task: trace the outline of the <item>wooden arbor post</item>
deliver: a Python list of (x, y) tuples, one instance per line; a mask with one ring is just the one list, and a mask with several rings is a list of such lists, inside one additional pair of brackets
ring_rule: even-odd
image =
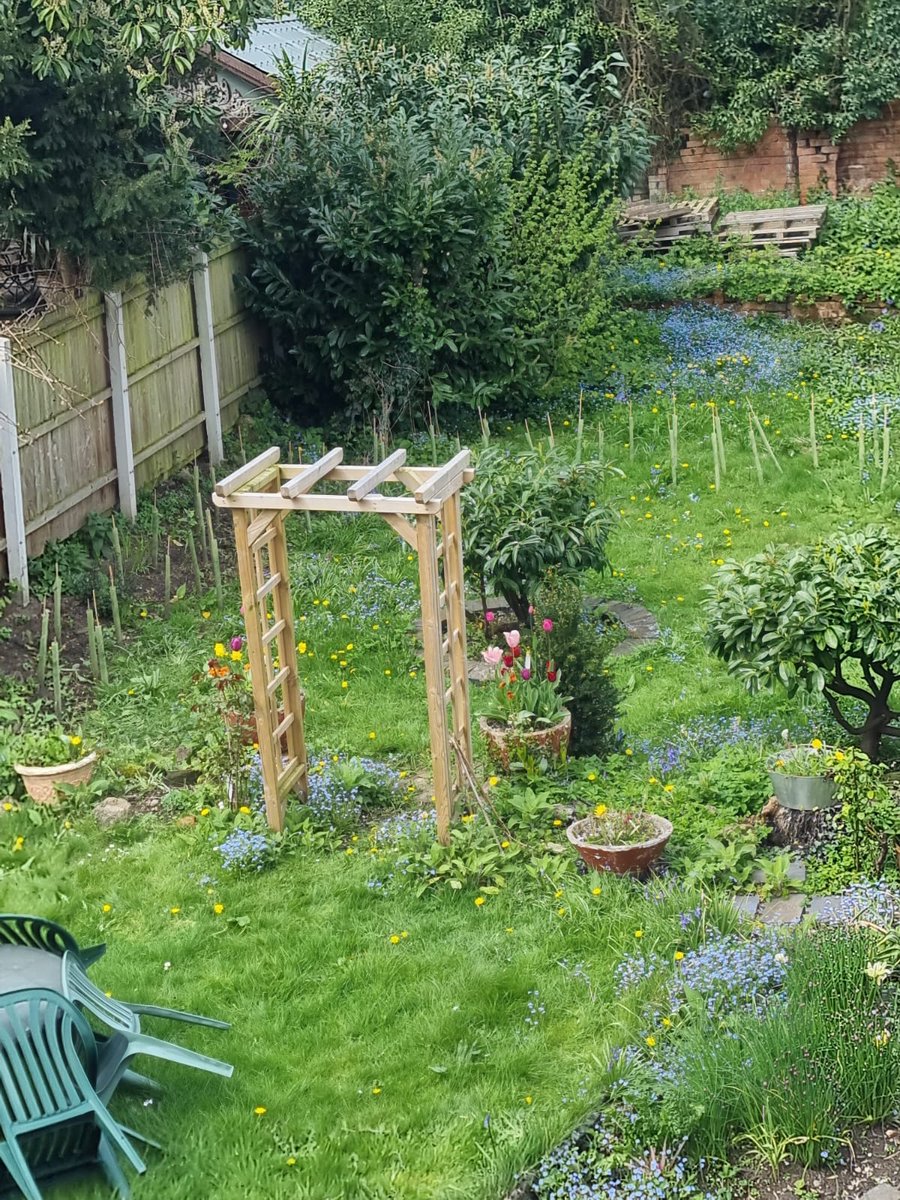
[[(343, 465), (343, 449), (336, 448), (308, 465), (281, 464), (279, 448), (272, 447), (215, 485), (214, 504), (232, 509), (268, 822), (276, 830), (282, 829), (288, 793), (297, 786), (305, 795), (308, 779), (304, 731), (304, 698), (299, 682), (284, 521), (287, 511), (375, 513), (384, 519), (418, 553), (423, 644), (438, 837), (446, 845), (463, 781), (459, 759), (471, 760), (471, 721), (469, 704), (460, 491), (474, 477), (469, 450), (462, 450), (442, 467), (407, 467), (405, 450), (398, 450), (373, 467)], [(345, 492), (314, 493), (320, 482), (349, 484)], [(404, 486), (404, 495), (383, 495), (377, 489), (387, 482)], [(456, 754), (451, 756), (451, 721)]]

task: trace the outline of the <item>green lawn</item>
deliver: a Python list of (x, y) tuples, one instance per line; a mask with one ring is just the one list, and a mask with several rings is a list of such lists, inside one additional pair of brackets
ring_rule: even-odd
[[(499, 1200), (514, 1178), (591, 1111), (600, 1095), (611, 1048), (645, 1032), (615, 998), (612, 970), (640, 933), (643, 945), (670, 957), (683, 944), (678, 914), (698, 901), (669, 886), (653, 896), (628, 883), (570, 876), (560, 893), (548, 880), (515, 882), (479, 907), (472, 889), (415, 897), (412, 890), (376, 891), (366, 884), (388, 855), (370, 855), (366, 836), (296, 853), (261, 874), (229, 875), (218, 862), (201, 808), (216, 799), (203, 789), (170, 795), (166, 815), (195, 818), (194, 825), (148, 817), (115, 834), (99, 833), (83, 810), (32, 825), (24, 809), (8, 814), (0, 861), (0, 904), (9, 911), (41, 911), (65, 922), (85, 941), (107, 939), (110, 951), (92, 972), (114, 995), (215, 1014), (234, 1023), (228, 1034), (176, 1026), (171, 1035), (237, 1066), (230, 1082), (166, 1066), (148, 1069), (167, 1085), (163, 1102), (120, 1101), (129, 1121), (165, 1142), (166, 1152), (135, 1187), (136, 1197), (271, 1197)], [(701, 597), (719, 559), (752, 554), (773, 541), (800, 542), (869, 520), (896, 522), (897, 473), (883, 494), (859, 484), (856, 439), (843, 437), (823, 397), (818, 470), (812, 468), (806, 404), (776, 390), (753, 398), (783, 469), (767, 462), (760, 487), (749, 448), (742, 400), (732, 395), (727, 371), (719, 386), (727, 466), (720, 490), (713, 491), (709, 412), (703, 399), (681, 393), (678, 483), (669, 487), (666, 404), (637, 405), (632, 458), (625, 405), (591, 401), (586, 439), (602, 424), (605, 452), (623, 474), (610, 479), (606, 497), (621, 515), (609, 549), (615, 575), (587, 581), (592, 592), (639, 599), (658, 616), (663, 639), (612, 666), (624, 694), (622, 725), (632, 771), (648, 775), (642, 744), (657, 744), (696, 716), (769, 716), (788, 725), (825, 726), (824, 714), (779, 696), (750, 698), (704, 650)], [(415, 594), (415, 563), (387, 529), (369, 520), (321, 519), (310, 532), (299, 517), (290, 533), (300, 660), (308, 697), (308, 739), (314, 751), (387, 756), (409, 774), (410, 803), (428, 804), (424, 676), (409, 625)], [(159, 777), (199, 735), (203, 670), (214, 643), (239, 630), (236, 591), (228, 589), (229, 613), (217, 614), (212, 596), (186, 596), (167, 622), (152, 604), (135, 617), (127, 648), (110, 654), (111, 677), (83, 726), (106, 750), (112, 790), (140, 796), (158, 791)], [(576, 439), (575, 402), (553, 413), (557, 439)], [(492, 419), (493, 436), (521, 445), (525, 433), (517, 424)], [(107, 1195), (104, 1185), (84, 1184), (65, 1193), (77, 1198)], [(731, 918), (716, 901), (710, 918), (726, 928)], [(8, 847), (24, 835), (28, 861)], [(540, 1008), (537, 1024), (528, 1024), (530, 1000)]]

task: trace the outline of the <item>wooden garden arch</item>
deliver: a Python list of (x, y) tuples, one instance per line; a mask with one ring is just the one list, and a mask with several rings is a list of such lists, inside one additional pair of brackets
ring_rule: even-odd
[[(305, 796), (309, 782), (304, 730), (304, 695), (300, 687), (284, 520), (288, 512), (378, 513), (417, 553), (431, 753), (439, 840), (447, 844), (457, 799), (463, 789), (463, 769), (472, 761), (460, 492), (474, 477), (467, 448), (440, 467), (407, 467), (405, 449), (397, 450), (375, 466), (343, 465), (343, 450), (336, 447), (311, 464), (281, 464), (279, 448), (273, 446), (216, 484), (212, 502), (232, 512), (267, 818), (271, 829), (282, 830), (288, 793), (295, 789)], [(314, 493), (320, 482), (349, 483), (345, 492)], [(384, 483), (400, 483), (405, 489), (403, 496), (383, 495), (377, 489)], [(447, 709), (452, 711), (452, 735)]]

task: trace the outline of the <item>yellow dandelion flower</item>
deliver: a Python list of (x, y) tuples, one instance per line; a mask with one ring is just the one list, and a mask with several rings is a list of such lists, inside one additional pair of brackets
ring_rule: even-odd
[(602, 894), (602, 888), (599, 886), (592, 888), (592, 894), (595, 896)]
[(475, 898), (474, 903), (476, 907), (482, 907), (485, 903), (485, 896), (479, 896)]
[(676, 950), (673, 957), (675, 961), (679, 961), (683, 960), (685, 956), (683, 951)]
[(216, 915), (221, 915), (224, 911), (224, 903), (217, 903), (213, 905), (213, 910)]
[(263, 1106), (256, 1106), (254, 1109), (254, 1114), (257, 1116), (261, 1116), (266, 1114), (267, 1108)]

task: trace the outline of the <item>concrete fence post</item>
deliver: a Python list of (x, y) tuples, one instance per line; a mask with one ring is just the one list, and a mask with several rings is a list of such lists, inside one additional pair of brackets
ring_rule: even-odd
[(116, 465), (118, 480), (119, 506), (124, 516), (132, 522), (137, 517), (137, 504), (129, 390), (126, 357), (123, 298), (120, 291), (104, 293), (106, 335), (112, 397)]
[(10, 339), (0, 337), (0, 486), (2, 496), (9, 581), (17, 585), (21, 604), (27, 605), (30, 597), (25, 522), (19, 450), (19, 442)]
[(210, 462), (215, 466), (224, 460), (218, 372), (216, 357), (215, 336), (208, 256), (205, 252), (198, 252), (195, 257), (192, 278), (199, 343), (201, 386), (205, 415), (208, 452)]

